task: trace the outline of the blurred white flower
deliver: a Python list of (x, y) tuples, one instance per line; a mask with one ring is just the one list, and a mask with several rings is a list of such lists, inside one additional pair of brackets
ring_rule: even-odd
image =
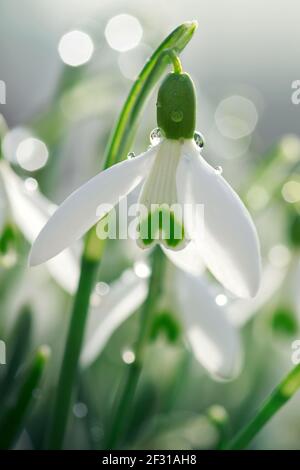
[(143, 303), (147, 295), (148, 288), (146, 278), (137, 276), (134, 271), (128, 270), (116, 281), (111, 284), (109, 294), (102, 298), (100, 305), (90, 310), (88, 322), (86, 330), (86, 338), (81, 357), (81, 362), (83, 366), (87, 366), (93, 362), (99, 355), (112, 335), (126, 319), (138, 309)]
[[(216, 305), (213, 289), (201, 278), (176, 268), (174, 283), (172, 289), (172, 297), (181, 316), (186, 338), (197, 360), (214, 376), (220, 379), (230, 379), (237, 375), (241, 366), (242, 354), (238, 332), (227, 318), (226, 308)], [(132, 314), (141, 306), (147, 296), (148, 286), (146, 279), (138, 276), (132, 271), (127, 271), (125, 276), (121, 276), (120, 280), (116, 281), (111, 285), (110, 292), (98, 307), (90, 312), (81, 359), (81, 365), (86, 368), (97, 358), (116, 329)]]
[[(6, 161), (1, 160), (0, 165), (0, 172), (10, 208), (11, 215), (14, 222), (29, 243), (32, 243), (55, 209), (55, 206), (41, 194), (37, 188), (37, 183), (35, 186), (26, 184), (12, 169)], [(47, 262), (46, 265), (53, 278), (69, 293), (73, 293), (76, 288), (79, 276), (79, 267), (76, 256), (70, 249), (66, 249), (57, 256)]]

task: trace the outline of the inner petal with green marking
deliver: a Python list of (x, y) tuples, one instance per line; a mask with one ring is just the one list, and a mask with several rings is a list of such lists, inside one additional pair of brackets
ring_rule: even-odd
[(172, 140), (166, 139), (160, 143), (157, 154), (149, 175), (144, 184), (139, 201), (140, 207), (139, 233), (138, 244), (143, 248), (148, 247), (154, 243), (161, 242), (167, 247), (176, 250), (181, 249), (185, 246), (185, 238), (183, 222), (183, 209), (178, 202), (176, 184), (176, 173), (181, 154), (182, 144), (180, 140)]

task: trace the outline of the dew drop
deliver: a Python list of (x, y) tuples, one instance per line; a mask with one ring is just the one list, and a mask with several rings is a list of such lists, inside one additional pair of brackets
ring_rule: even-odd
[(205, 143), (203, 135), (199, 132), (195, 132), (194, 135), (194, 140), (199, 149), (201, 149), (203, 148)]
[(34, 191), (38, 189), (38, 184), (37, 180), (31, 177), (29, 177), (25, 180), (24, 185), (27, 191)]
[(127, 156), (127, 160), (128, 158), (129, 160), (135, 158), (135, 153), (133, 152), (129, 152)]
[(181, 111), (172, 111), (171, 114), (171, 119), (172, 121), (177, 123), (182, 121), (183, 119), (183, 112)]
[(217, 166), (215, 169), (215, 173), (221, 175), (223, 172), (223, 168), (221, 166)]
[(160, 128), (156, 128), (152, 130), (150, 134), (150, 141), (152, 145), (157, 145), (161, 142), (162, 138), (162, 134)]

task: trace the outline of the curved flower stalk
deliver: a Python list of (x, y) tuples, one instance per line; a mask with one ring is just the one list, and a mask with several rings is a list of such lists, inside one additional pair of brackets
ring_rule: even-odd
[[(175, 278), (172, 287), (172, 296), (182, 324), (185, 337), (193, 352), (196, 359), (207, 369), (210, 374), (219, 379), (228, 380), (234, 378), (240, 370), (242, 355), (238, 331), (228, 319), (226, 309), (216, 304), (213, 290), (203, 278), (188, 273), (177, 268), (174, 273)], [(116, 329), (132, 314), (142, 305), (147, 295), (147, 280), (140, 278), (132, 271), (127, 271), (126, 275), (112, 285), (109, 294), (103, 298), (102, 304), (91, 312), (89, 317), (83, 350), (81, 356), (81, 367), (88, 367), (99, 355)]]
[[(46, 223), (55, 209), (55, 205), (52, 203), (36, 189), (32, 190), (26, 188), (26, 184), (14, 171), (6, 161), (0, 160), (0, 173), (3, 183), (13, 221), (23, 234), (27, 241), (31, 244), (34, 240), (41, 229)], [(69, 293), (73, 293), (76, 288), (79, 276), (79, 265), (78, 260), (73, 251), (68, 248), (52, 259), (47, 261), (46, 265), (51, 275), (60, 286)]]
[[(167, 250), (182, 251), (193, 239), (195, 248), (195, 257), (201, 257), (216, 279), (235, 295), (242, 298), (252, 297), (256, 294), (260, 281), (260, 253), (258, 237), (250, 215), (238, 196), (220, 173), (208, 164), (201, 155), (195, 140), (195, 93), (193, 83), (188, 75), (175, 68), (175, 72), (167, 75), (159, 90), (157, 104), (157, 120), (162, 136), (152, 140), (152, 147), (140, 156), (118, 163), (97, 175), (68, 197), (54, 214), (39, 235), (33, 245), (30, 257), (30, 264), (34, 266), (48, 260), (73, 243), (106, 215), (108, 206), (113, 207), (140, 184), (139, 205), (142, 209), (139, 217), (138, 232), (138, 243), (142, 248), (146, 248), (158, 242)], [(199, 211), (199, 205), (204, 209), (204, 221), (203, 211)]]

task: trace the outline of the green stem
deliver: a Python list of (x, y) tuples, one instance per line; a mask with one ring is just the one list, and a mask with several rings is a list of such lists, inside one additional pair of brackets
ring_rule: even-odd
[[(88, 312), (89, 300), (95, 281), (97, 269), (101, 260), (103, 251), (103, 241), (98, 239), (94, 227), (88, 233), (82, 258), (80, 280), (74, 303), (63, 361), (60, 373), (55, 404), (54, 417), (50, 431), (50, 447), (58, 448), (62, 446), (66, 427), (75, 376)], [(113, 131), (106, 151), (104, 168), (108, 168), (126, 157), (131, 147), (142, 108), (155, 85), (170, 62), (170, 50), (174, 50), (177, 54), (182, 51), (192, 37), (197, 26), (196, 22), (187, 22), (176, 28), (161, 44), (152, 55), (145, 65), (134, 84), (121, 111), (119, 118)]]
[(273, 391), (263, 404), (255, 416), (237, 436), (228, 444), (224, 447), (225, 449), (236, 450), (246, 448), (253, 439), (265, 425), (279, 410), (297, 391), (300, 386), (300, 364), (291, 369), (292, 370)]
[(182, 65), (180, 60), (178, 56), (174, 50), (170, 50), (169, 55), (173, 65), (174, 73), (179, 74), (181, 74), (183, 71)]
[(118, 405), (111, 425), (106, 445), (106, 449), (114, 449), (118, 443), (121, 434), (125, 426), (131, 405), (132, 405), (139, 378), (141, 374), (145, 348), (149, 335), (152, 318), (151, 314), (155, 308), (161, 292), (161, 281), (163, 276), (164, 264), (165, 258), (159, 247), (156, 247), (153, 254), (152, 263), (152, 272), (149, 284), (149, 289), (147, 297), (142, 309), (140, 320), (140, 327), (135, 347), (135, 361), (129, 367), (127, 378), (123, 390), (119, 399)]
[(32, 400), (34, 390), (36, 389), (39, 383), (50, 354), (50, 349), (46, 346), (41, 346), (36, 353), (31, 365), (29, 367), (17, 396), (15, 404), (8, 409), (1, 420), (0, 427), (0, 449), (8, 449), (12, 447), (19, 434), (27, 412)]
[(98, 261), (87, 258), (83, 255), (81, 263), (81, 271), (78, 289), (76, 295), (73, 306), (64, 354), (57, 388), (52, 425), (49, 437), (49, 448), (54, 449), (59, 449), (62, 445), (71, 403), (73, 385), (77, 369), (80, 352), (88, 313), (90, 298), (98, 269)]

